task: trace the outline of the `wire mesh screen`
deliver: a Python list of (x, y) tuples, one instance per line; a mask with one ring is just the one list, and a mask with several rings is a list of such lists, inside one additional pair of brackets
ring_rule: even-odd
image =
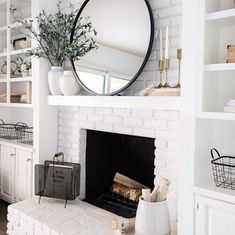
[[(216, 186), (219, 187), (235, 190), (235, 157), (227, 156), (220, 156), (219, 152), (215, 149), (213, 149), (212, 148), (211, 153), (213, 160), (211, 161), (214, 179)], [(215, 152), (218, 156), (218, 158), (214, 158), (214, 154)]]
[(20, 127), (16, 127), (17, 138), (17, 142), (30, 145), (33, 145), (33, 127), (23, 127), (25, 128)]
[(45, 165), (35, 165), (35, 195), (55, 198), (67, 200), (73, 200), (80, 195), (80, 164), (62, 162), (54, 161), (45, 161)]
[(26, 128), (28, 128), (28, 127), (25, 123), (19, 122), (15, 124), (8, 124), (4, 123), (4, 121), (0, 119), (0, 138), (1, 138), (9, 140), (14, 140), (18, 139), (17, 129), (18, 130), (22, 130)]

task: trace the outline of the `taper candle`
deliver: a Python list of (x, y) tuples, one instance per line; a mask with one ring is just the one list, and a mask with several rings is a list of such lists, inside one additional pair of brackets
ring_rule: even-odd
[(163, 60), (163, 40), (162, 29), (160, 29), (160, 60)]
[(166, 34), (165, 49), (165, 59), (169, 59), (169, 28), (167, 25), (166, 30)]

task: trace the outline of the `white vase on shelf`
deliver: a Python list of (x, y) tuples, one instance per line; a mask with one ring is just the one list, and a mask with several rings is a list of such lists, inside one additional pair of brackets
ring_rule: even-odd
[(70, 70), (68, 71), (64, 71), (63, 75), (60, 78), (60, 90), (62, 91), (63, 95), (68, 96), (72, 96), (77, 95), (80, 91), (81, 93), (81, 87), (75, 77), (72, 71)]
[(144, 201), (140, 198), (137, 211), (135, 225), (135, 235), (170, 235), (170, 224), (169, 213), (168, 209), (167, 202), (166, 200), (162, 202), (150, 202)]
[(48, 83), (50, 91), (52, 95), (62, 95), (62, 93), (60, 89), (59, 82), (60, 76), (64, 75), (63, 74), (63, 68), (61, 67), (52, 66), (50, 71), (48, 73)]

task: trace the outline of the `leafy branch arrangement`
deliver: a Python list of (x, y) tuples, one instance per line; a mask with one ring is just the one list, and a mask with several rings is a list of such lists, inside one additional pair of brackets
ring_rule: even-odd
[[(74, 23), (78, 10), (74, 10), (73, 5), (70, 5), (70, 13), (63, 13), (61, 7), (61, 2), (60, 0), (57, 6), (57, 11), (54, 15), (50, 14), (47, 14), (44, 10), (37, 16), (32, 20), (27, 20), (23, 18), (19, 18), (17, 21), (22, 24), (28, 33), (22, 32), (24, 34), (32, 39), (37, 41), (38, 46), (30, 50), (28, 55), (45, 58), (50, 62), (51, 66), (62, 66), (66, 59), (71, 59), (78, 60), (85, 55), (90, 51), (98, 48), (95, 41), (93, 37), (97, 35), (97, 33), (91, 22), (89, 17), (80, 18), (77, 23), (75, 28), (73, 41), (74, 42), (70, 43), (70, 35), (74, 27)], [(10, 11), (14, 19), (17, 9), (11, 6)], [(37, 24), (37, 28), (33, 27)]]

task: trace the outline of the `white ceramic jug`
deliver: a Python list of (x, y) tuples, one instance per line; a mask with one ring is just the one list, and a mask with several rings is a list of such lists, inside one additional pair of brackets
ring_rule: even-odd
[(57, 67), (54, 66), (50, 68), (52, 69), (48, 72), (48, 82), (49, 88), (51, 92), (52, 95), (62, 95), (62, 93), (59, 86), (59, 79), (61, 75), (62, 77), (63, 73), (63, 68), (61, 67)]
[(135, 224), (135, 235), (170, 235), (170, 224), (169, 213), (167, 203), (167, 201), (159, 202), (147, 202), (140, 199), (137, 211), (136, 219)]
[(65, 96), (72, 96), (77, 95), (80, 91), (81, 93), (81, 87), (78, 82), (74, 76), (73, 72), (71, 71), (64, 71), (63, 75), (60, 78), (60, 89)]

